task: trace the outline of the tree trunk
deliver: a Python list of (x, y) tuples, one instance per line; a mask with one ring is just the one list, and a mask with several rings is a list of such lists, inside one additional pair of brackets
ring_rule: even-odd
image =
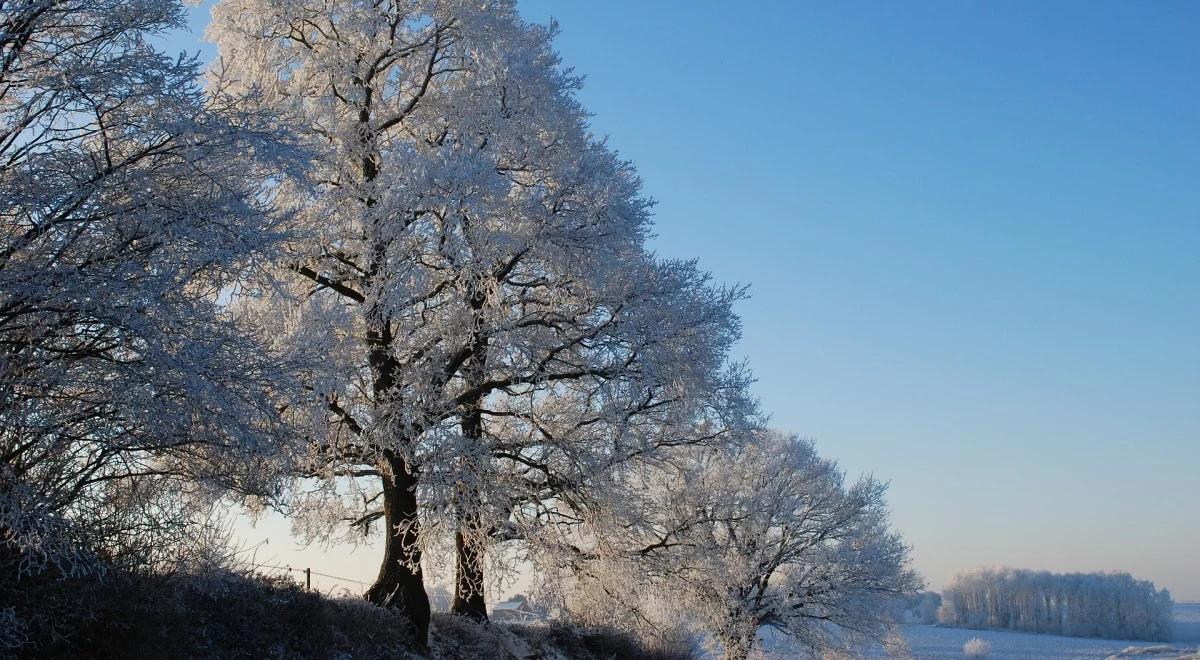
[[(455, 592), (450, 612), (477, 621), (486, 622), (488, 618), (484, 593), (485, 578), (484, 574), (481, 523), (477, 508), (480, 504), (475, 493), (461, 492), (459, 496), (458, 528), (455, 535), (456, 549), (456, 569)], [(474, 311), (471, 356), (464, 365), (464, 371), (468, 385), (476, 385), (483, 381), (488, 355), (488, 336), (483, 328), (483, 321), (479, 312), (487, 301), (483, 293), (475, 291), (468, 302)], [(482, 394), (465, 403), (461, 416), (461, 430), (464, 438), (473, 441), (477, 446), (483, 439)]]
[[(479, 544), (481, 540), (481, 526), (478, 513), (472, 509), (474, 493), (462, 492), (459, 496), (458, 528), (455, 533), (456, 555), (456, 569), (455, 592), (450, 612), (477, 621), (486, 622), (488, 618), (484, 593), (485, 581), (482, 550)], [(479, 402), (472, 402), (462, 419), (462, 430), (465, 438), (482, 441), (482, 416), (479, 410)]]
[[(382, 469), (385, 540), (384, 557), (377, 579), (364, 596), (373, 603), (402, 611), (410, 621), (414, 641), (421, 650), (427, 650), (430, 619), (430, 604), (424, 586), (419, 543), (420, 526), (416, 491), (419, 475), (396, 451), (384, 448)], [(376, 406), (394, 405), (394, 390), (400, 366), (390, 351), (393, 338), (390, 319), (375, 300), (365, 310), (368, 360), (374, 374), (373, 393)], [(380, 151), (372, 138), (372, 89), (368, 83), (356, 77), (353, 82), (363, 93), (361, 105), (358, 110), (359, 138), (363, 154), (360, 163), (361, 179), (366, 189), (378, 178), (381, 160)], [(376, 217), (371, 221), (369, 264), (363, 279), (363, 292), (369, 291), (387, 265), (388, 241), (381, 226), (386, 220)], [(370, 193), (361, 199), (362, 207), (370, 212), (379, 201)]]
[(430, 617), (430, 604), (424, 587), (419, 544), (419, 524), (416, 492), (416, 475), (410, 471), (404, 460), (392, 452), (385, 452), (386, 468), (383, 478), (383, 508), (386, 527), (384, 557), (376, 583), (366, 592), (366, 598), (373, 603), (402, 611), (410, 620), (414, 640), (421, 649), (427, 648)]
[(484, 574), (481, 554), (460, 529), (456, 533), (456, 577), (454, 598), (451, 609), (451, 613), (481, 622), (488, 621), (484, 591)]

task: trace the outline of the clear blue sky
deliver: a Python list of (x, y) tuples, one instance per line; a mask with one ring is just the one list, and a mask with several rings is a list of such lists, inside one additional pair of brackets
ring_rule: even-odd
[[(851, 473), (870, 472), (890, 481), (895, 523), (914, 547), (915, 565), (937, 589), (955, 570), (992, 563), (1056, 570), (1127, 570), (1171, 589), (1177, 599), (1200, 600), (1200, 2), (1019, 3), (583, 2), (524, 0), (520, 8), (531, 21), (561, 21), (560, 52), (588, 81), (582, 97), (600, 133), (637, 165), (658, 205), (656, 249), (668, 256), (697, 256), (720, 280), (752, 283), (753, 299), (740, 306), (746, 337), (739, 347), (758, 375), (756, 391), (778, 426), (812, 437)], [(364, 577), (374, 573), (371, 553), (355, 561)], [(206, 22), (207, 8), (196, 10), (197, 30)], [(189, 37), (175, 43), (196, 50)]]

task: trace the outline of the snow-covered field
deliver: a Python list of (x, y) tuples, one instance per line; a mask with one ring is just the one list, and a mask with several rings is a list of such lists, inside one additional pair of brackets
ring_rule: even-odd
[(1200, 602), (1176, 604), (1174, 609), (1175, 639), (1181, 641), (1200, 643)]
[[(1037, 660), (1090, 658), (1107, 658), (1132, 647), (1144, 648), (1164, 646), (1190, 652), (1186, 657), (1192, 657), (1200, 643), (1200, 603), (1188, 603), (1175, 606), (1176, 640), (1166, 645), (1146, 642), (1065, 637), (1000, 631), (964, 629), (922, 625), (904, 625), (902, 629), (913, 658), (920, 660), (928, 658), (963, 658), (963, 645), (969, 638), (978, 637), (990, 643), (991, 650), (987, 658), (995, 660), (1008, 659)], [(1132, 656), (1162, 659), (1181, 657), (1176, 653)], [(888, 657), (880, 648), (864, 656), (871, 659)]]
[[(1200, 644), (1200, 603), (1176, 604), (1174, 611), (1175, 629), (1175, 641), (1169, 643), (1068, 637), (990, 630), (979, 630), (922, 625), (902, 625), (901, 629), (913, 659), (964, 658), (963, 645), (974, 636), (985, 640), (990, 646), (989, 660), (1018, 660), (1100, 659), (1129, 657), (1159, 660), (1177, 659), (1200, 660), (1197, 648)], [(860, 657), (874, 659), (889, 658), (882, 648), (865, 650)], [(777, 648), (765, 654), (770, 659), (795, 658), (795, 654)], [(770, 635), (766, 635), (764, 647), (773, 647)], [(1161, 653), (1166, 650), (1174, 648), (1174, 652)]]
[[(947, 628), (929, 625), (904, 625), (903, 633), (914, 659), (963, 658), (963, 646), (970, 638), (979, 637), (990, 645), (989, 659), (1010, 659), (1035, 660), (1096, 658), (1101, 659), (1120, 654), (1123, 650), (1159, 646), (1195, 652), (1195, 645), (1176, 642), (1166, 645), (1144, 642), (1065, 637), (1012, 632)], [(889, 657), (880, 649), (863, 657), (872, 658), (884, 658)], [(1152, 655), (1147, 657), (1165, 658), (1180, 657), (1180, 652), (1164, 655)]]

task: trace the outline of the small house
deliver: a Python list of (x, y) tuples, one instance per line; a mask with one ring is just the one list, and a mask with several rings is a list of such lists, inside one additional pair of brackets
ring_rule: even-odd
[(519, 594), (506, 601), (495, 604), (492, 611), (491, 619), (496, 622), (525, 623), (546, 619), (546, 612), (544, 608), (533, 605), (525, 596)]

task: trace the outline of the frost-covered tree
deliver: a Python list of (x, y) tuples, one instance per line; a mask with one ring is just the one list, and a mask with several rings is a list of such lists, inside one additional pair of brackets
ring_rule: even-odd
[[(788, 435), (762, 431), (741, 448), (698, 452), (668, 468), (632, 473), (622, 489), (626, 505), (641, 510), (640, 518), (623, 511), (615, 521), (598, 521), (591, 548), (582, 548), (570, 571), (584, 578), (573, 578), (575, 589), (619, 599), (634, 597), (625, 607), (638, 611), (637, 594), (657, 594), (658, 602), (670, 602), (675, 610), (684, 606), (721, 645), (727, 658), (746, 658), (753, 649), (760, 628), (772, 628), (802, 647), (818, 652), (847, 648), (866, 639), (885, 640), (891, 629), (890, 607), (921, 584), (908, 565), (908, 549), (888, 526), (883, 485), (867, 477), (847, 486), (835, 463), (818, 457), (810, 443)], [(664, 613), (661, 607), (656, 611), (637, 613), (655, 624)]]
[(274, 358), (223, 305), (257, 260), (273, 250), (281, 235), (265, 182), (294, 154), (262, 117), (228, 108), (216, 85), (208, 95), (198, 86), (196, 61), (165, 56), (147, 42), (152, 34), (182, 26), (183, 7), (175, 0), (16, 0), (0, 3), (0, 549), (5, 580), (22, 579), (46, 569), (66, 577), (98, 570), (100, 555), (112, 563), (159, 534), (171, 540), (185, 520), (161, 498), (203, 493), (182, 483), (212, 482), (254, 492), (270, 491), (263, 466), (275, 457), (276, 406), (266, 385), (277, 376)]
[(429, 619), (422, 570), (423, 543), (453, 535), (458, 568), (454, 611), (485, 617), (482, 557), (490, 540), (525, 535), (528, 526), (509, 523), (536, 520), (552, 495), (584, 489), (612, 463), (666, 441), (631, 432), (635, 418), (662, 429), (670, 414), (695, 428), (672, 436), (669, 443), (700, 442), (713, 408), (742, 401), (743, 373), (721, 363), (738, 327), (728, 308), (741, 290), (715, 290), (692, 263), (656, 261), (643, 247), (649, 210), (633, 170), (588, 133), (585, 113), (573, 97), (580, 80), (562, 68), (550, 45), (554, 30), (522, 23), (511, 3), (224, 0), (216, 7), (211, 32), (223, 54), (216, 70), (239, 83), (247, 101), (287, 113), (312, 144), (315, 188), (302, 222), (317, 238), (292, 245), (290, 295), (275, 297), (258, 311), (288, 332), (283, 340), (327, 356), (311, 377), (313, 446), (308, 475), (320, 479), (298, 499), (311, 516), (300, 524), (313, 536), (326, 536), (347, 522), (361, 527), (382, 518), (385, 534), (384, 560), (369, 599), (408, 610), (421, 640)]
[(1163, 641), (1170, 639), (1172, 631), (1172, 601), (1168, 590), (1159, 590), (1149, 581), (1137, 580), (1127, 573), (1058, 574), (1041, 571), (997, 567), (978, 569), (957, 574), (943, 592), (943, 603), (938, 615), (941, 624), (977, 628), (997, 628), (1072, 636)]
[[(289, 112), (298, 131), (314, 144), (313, 177), (319, 187), (301, 220), (315, 237), (293, 246), (291, 296), (272, 301), (277, 324), (292, 320), (292, 343), (320, 349), (327, 361), (308, 384), (318, 408), (309, 476), (326, 479), (309, 499), (328, 512), (330, 497), (361, 497), (341, 514), (360, 526), (382, 517), (385, 530), (384, 557), (377, 582), (367, 594), (372, 601), (406, 610), (421, 641), (427, 637), (429, 606), (423, 586), (420, 513), (417, 500), (424, 435), (449, 431), (449, 388), (474, 354), (472, 316), (482, 309), (485, 287), (509, 276), (508, 255), (521, 241), (520, 232), (489, 231), (492, 204), (506, 202), (508, 177), (521, 178), (520, 163), (500, 171), (487, 119), (505, 124), (509, 99), (487, 90), (490, 73), (503, 74), (501, 69), (482, 70), (480, 61), (505, 56), (488, 46), (487, 31), (514, 25), (512, 16), (489, 17), (485, 7), (447, 3), (292, 2), (265, 0), (233, 0), (217, 4), (210, 32), (220, 47), (222, 71), (241, 83), (245, 99)], [(315, 534), (329, 534), (328, 521), (315, 521), (310, 528)], [(522, 92), (514, 86), (511, 99), (519, 103)], [(528, 189), (543, 188), (535, 179)]]
[[(551, 552), (573, 534), (592, 509), (610, 510), (610, 501), (626, 496), (615, 479), (627, 469), (625, 464), (648, 465), (666, 459), (681, 447), (724, 445), (754, 417), (755, 407), (745, 393), (746, 377), (741, 367), (725, 363), (728, 346), (737, 336), (737, 322), (729, 307), (739, 291), (712, 288), (692, 263), (649, 262), (642, 267), (625, 270), (635, 276), (619, 279), (620, 287), (609, 298), (590, 296), (581, 300), (587, 315), (603, 320), (603, 324), (585, 325), (587, 339), (555, 356), (577, 366), (577, 375), (551, 380), (535, 379), (523, 388), (494, 390), (479, 406), (479, 430), (467, 451), (477, 525), (463, 539), (476, 555), (494, 545), (514, 541), (528, 559), (541, 556), (541, 545), (549, 544)], [(477, 573), (465, 588), (477, 593), (483, 589), (482, 575)], [(510, 364), (497, 363), (497, 375), (512, 369)], [(459, 574), (471, 564), (460, 557)]]

